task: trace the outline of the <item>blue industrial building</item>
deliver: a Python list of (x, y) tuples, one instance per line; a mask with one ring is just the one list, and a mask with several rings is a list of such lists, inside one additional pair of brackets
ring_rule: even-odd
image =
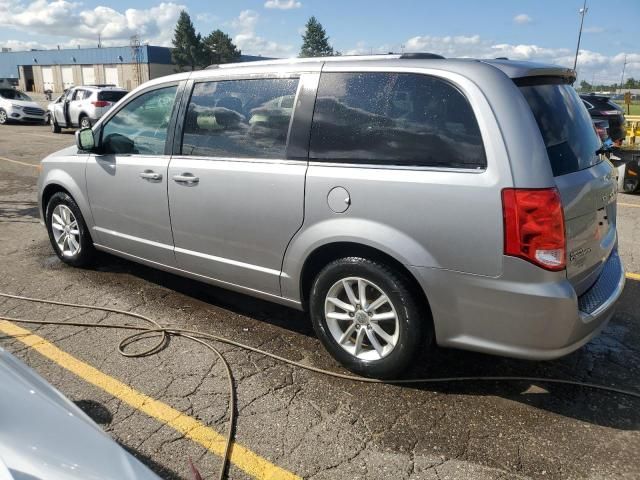
[[(0, 51), (0, 79), (17, 80), (19, 89), (23, 91), (42, 92), (49, 90), (53, 92), (61, 92), (73, 85), (104, 84), (111, 84), (131, 90), (147, 80), (178, 72), (179, 68), (172, 61), (171, 48), (146, 45), (135, 46), (19, 51)], [(240, 61), (249, 61), (266, 59), (262, 57), (242, 55)]]
[(176, 72), (177, 67), (172, 63), (170, 48), (164, 47), (142, 45), (134, 47), (117, 47), (39, 50), (11, 52), (0, 52), (0, 79), (17, 79), (21, 90), (40, 92), (47, 90), (60, 92), (72, 85), (103, 83), (110, 83), (129, 89), (133, 88), (147, 80)]

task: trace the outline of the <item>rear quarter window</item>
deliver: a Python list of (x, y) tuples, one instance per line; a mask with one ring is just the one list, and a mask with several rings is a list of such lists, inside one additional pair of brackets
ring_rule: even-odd
[(480, 131), (473, 110), (464, 95), (453, 85), (435, 77), (419, 74), (378, 72), (368, 73), (327, 72), (321, 75), (313, 117), (310, 144), (310, 159), (330, 162), (411, 166), (426, 166), (468, 169), (481, 169), (486, 167), (486, 158)]
[(127, 92), (123, 91), (103, 91), (98, 93), (98, 100), (113, 102), (117, 102), (127, 94)]
[(520, 86), (520, 90), (530, 107), (544, 141), (554, 176), (560, 176), (589, 168), (601, 161), (600, 156), (595, 153), (600, 148), (601, 142), (595, 130), (587, 108), (575, 90), (571, 85), (558, 83), (548, 84), (528, 84)]

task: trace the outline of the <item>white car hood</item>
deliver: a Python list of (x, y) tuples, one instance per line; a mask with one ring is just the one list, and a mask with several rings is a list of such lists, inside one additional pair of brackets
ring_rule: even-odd
[(4, 99), (6, 102), (23, 107), (29, 107), (41, 109), (43, 108), (40, 105), (33, 101), (15, 100), (8, 99)]

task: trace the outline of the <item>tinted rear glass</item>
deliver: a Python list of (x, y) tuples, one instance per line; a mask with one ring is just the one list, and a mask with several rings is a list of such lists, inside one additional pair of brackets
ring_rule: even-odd
[(443, 80), (425, 75), (401, 73), (322, 73), (313, 118), (310, 146), (310, 159), (331, 162), (479, 169), (486, 167), (486, 159), (481, 134), (472, 108), (461, 92), (451, 84)]
[(600, 141), (594, 129), (590, 115), (580, 98), (572, 86), (564, 84), (522, 85), (520, 89), (531, 108), (545, 143), (554, 176), (559, 176), (585, 169), (599, 163), (600, 157), (595, 153), (600, 147)]
[(118, 101), (128, 93), (124, 91), (103, 91), (98, 93), (98, 100), (113, 102), (117, 102)]

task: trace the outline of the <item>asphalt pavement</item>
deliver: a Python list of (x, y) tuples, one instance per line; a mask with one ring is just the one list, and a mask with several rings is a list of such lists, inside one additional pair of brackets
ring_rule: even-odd
[[(236, 384), (238, 423), (230, 479), (256, 478), (367, 479), (640, 479), (640, 402), (613, 394), (551, 384), (480, 382), (419, 387), (363, 384), (322, 376), (226, 345), (219, 346), (231, 365)], [(168, 274), (103, 254), (93, 269), (75, 269), (60, 262), (51, 249), (44, 227), (39, 222), (36, 201), (37, 164), (44, 156), (74, 142), (72, 132), (54, 135), (44, 126), (0, 125), (0, 292), (118, 308), (148, 315), (160, 321), (224, 336), (315, 366), (342, 372), (314, 336), (308, 317), (300, 312)], [(65, 327), (21, 325), (84, 364), (173, 410), (223, 436), (227, 429), (228, 393), (224, 371), (220, 362), (199, 345), (175, 337), (161, 353), (135, 360), (117, 354), (117, 344), (126, 332)], [(221, 460), (212, 446), (178, 429), (164, 416), (135, 407), (119, 389), (107, 391), (68, 369), (64, 361), (52, 361), (13, 335), (0, 333), (0, 346), (17, 355), (94, 418), (116, 440), (164, 478), (189, 478), (189, 458), (197, 465), (204, 478), (213, 478)], [(629, 278), (615, 317), (603, 333), (584, 347), (563, 359), (549, 362), (529, 362), (445, 349), (421, 356), (407, 376), (428, 376), (513, 375), (562, 378), (611, 385), (640, 392), (640, 276)], [(640, 195), (619, 194), (618, 221), (621, 255), (628, 272), (640, 273)], [(0, 299), (0, 315), (34, 319), (94, 321), (101, 322), (130, 321), (111, 314)]]

